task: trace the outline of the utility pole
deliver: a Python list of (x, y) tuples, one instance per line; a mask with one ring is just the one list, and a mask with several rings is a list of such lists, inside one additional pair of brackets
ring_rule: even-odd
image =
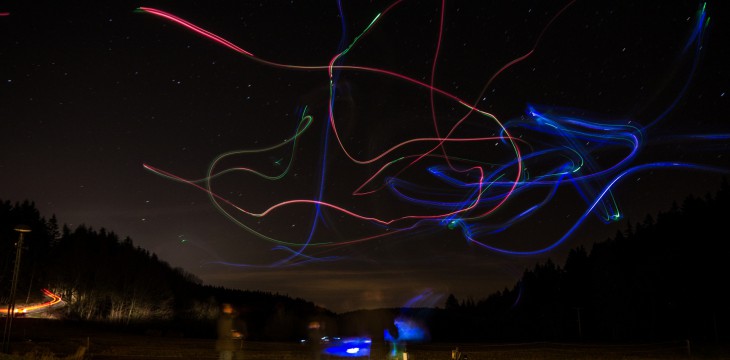
[(16, 245), (16, 255), (10, 295), (3, 337), (3, 352), (8, 353), (9, 348), (12, 320), (15, 315), (15, 300), (18, 280), (20, 269), (20, 265), (21, 255), (25, 233), (31, 232), (31, 228), (26, 225), (17, 225), (14, 230), (19, 233), (19, 239)]
[(577, 312), (577, 325), (578, 335), (581, 340), (582, 338), (582, 331), (581, 314), (581, 308), (579, 307), (575, 307), (575, 308)]

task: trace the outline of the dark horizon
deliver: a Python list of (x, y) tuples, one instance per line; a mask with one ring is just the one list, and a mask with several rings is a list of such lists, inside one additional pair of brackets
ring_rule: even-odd
[(30, 223), (36, 237), (25, 250), (27, 260), (20, 282), (24, 291), (32, 278), (36, 287), (48, 283), (69, 301), (64, 306), (49, 310), (45, 318), (52, 319), (73, 331), (83, 328), (134, 334), (153, 331), (177, 337), (208, 338), (215, 336), (214, 323), (221, 303), (232, 303), (248, 326), (249, 341), (295, 341), (305, 338), (309, 321), (316, 320), (327, 324), (323, 336), (369, 336), (376, 342), (393, 342), (390, 333), (401, 343), (531, 343), (536, 341), (562, 343), (644, 344), (682, 340), (703, 348), (720, 349), (730, 341), (730, 333), (715, 324), (730, 321), (727, 293), (716, 282), (730, 275), (722, 260), (729, 250), (728, 245), (717, 238), (730, 211), (730, 182), (723, 176), (720, 191), (702, 196), (689, 196), (667, 210), (651, 215), (588, 249), (581, 246), (571, 249), (565, 263), (557, 263), (549, 259), (524, 272), (516, 285), (482, 299), (458, 299), (451, 294), (444, 304), (358, 311), (336, 314), (317, 307), (306, 299), (294, 299), (283, 295), (222, 288), (199, 283), (152, 254), (106, 232), (80, 228), (75, 231), (63, 230), (56, 239), (52, 235), (58, 228), (46, 222), (30, 203), (10, 206), (7, 201), (0, 201), (0, 221), (3, 237), (12, 232), (10, 222)]

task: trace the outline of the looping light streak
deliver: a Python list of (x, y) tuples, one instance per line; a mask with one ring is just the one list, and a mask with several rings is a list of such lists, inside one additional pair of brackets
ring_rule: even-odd
[[(19, 314), (35, 313), (36, 312), (43, 311), (55, 305), (62, 303), (63, 301), (61, 297), (47, 289), (42, 289), (44, 296), (49, 297), (51, 300), (42, 303), (31, 305), (15, 307), (14, 313)], [(7, 307), (3, 312), (3, 314), (7, 314)]]
[[(299, 140), (311, 129), (314, 119), (305, 107), (295, 133), (280, 143), (262, 148), (226, 152), (212, 161), (204, 178), (186, 179), (148, 164), (144, 168), (160, 176), (195, 187), (208, 194), (212, 204), (230, 220), (254, 235), (277, 244), (273, 249), (287, 254), (284, 258), (266, 266), (293, 266), (315, 261), (334, 261), (342, 257), (327, 253), (339, 248), (394, 236), (411, 235), (444, 229), (458, 230), (469, 243), (494, 252), (515, 255), (533, 255), (551, 251), (568, 239), (589, 215), (594, 215), (605, 222), (618, 221), (622, 216), (611, 190), (631, 173), (670, 168), (726, 173), (729, 169), (698, 164), (673, 162), (637, 163), (638, 155), (649, 139), (648, 130), (669, 113), (686, 91), (696, 69), (703, 38), (709, 23), (704, 4), (698, 11), (692, 32), (682, 52), (694, 56), (692, 66), (681, 90), (667, 107), (644, 127), (633, 121), (603, 121), (564, 115), (559, 109), (530, 105), (522, 118), (504, 122), (478, 106), (495, 79), (536, 52), (544, 35), (555, 21), (573, 4), (575, 0), (566, 3), (545, 25), (528, 51), (506, 63), (490, 76), (473, 104), (435, 85), (435, 76), (444, 33), (445, 1), (441, 2), (439, 28), (429, 81), (421, 81), (390, 70), (344, 63), (347, 54), (357, 50), (358, 42), (389, 17), (385, 15), (402, 1), (396, 1), (379, 14), (348, 44), (344, 43), (346, 31), (343, 19), (341, 48), (323, 65), (284, 64), (256, 57), (250, 52), (211, 32), (169, 13), (144, 6), (137, 10), (169, 20), (264, 65), (290, 70), (327, 71), (329, 95), (325, 126), (318, 193), (314, 198), (297, 198), (276, 202), (255, 211), (250, 204), (243, 205), (215, 192), (212, 181), (233, 173), (247, 174), (269, 181), (280, 181), (290, 174)], [(400, 80), (430, 94), (430, 108), (435, 136), (407, 139), (368, 158), (356, 158), (343, 141), (337, 127), (335, 102), (340, 72), (360, 72), (390, 79)], [(533, 250), (516, 250), (490, 245), (490, 236), (504, 231), (534, 216), (550, 205), (563, 187), (573, 187), (587, 206), (558, 239)], [(377, 200), (385, 192), (408, 208), (420, 210), (394, 216), (380, 216), (327, 199), (326, 173), (331, 131), (338, 149), (353, 165), (368, 168), (369, 174), (350, 192), (353, 198), (371, 197)], [(254, 229), (245, 219), (270, 217), (280, 210), (302, 206), (311, 208), (313, 213), (308, 235), (304, 238), (282, 240)], [(225, 158), (265, 153), (285, 147), (291, 145), (291, 156), (277, 161), (284, 169), (274, 175), (246, 166), (233, 166), (218, 170)], [(332, 213), (362, 222), (372, 233), (320, 239), (318, 225), (333, 229), (338, 226), (324, 213)], [(440, 134), (435, 95), (460, 106), (467, 111), (444, 135)], [(492, 130), (490, 135), (456, 135), (473, 115), (483, 120), (481, 126)], [(697, 141), (728, 140), (727, 134), (700, 135), (683, 135), (680, 139)], [(452, 147), (473, 145), (472, 158), (452, 154)], [(536, 191), (543, 195), (526, 204), (515, 204), (517, 198)], [(259, 266), (255, 265), (219, 262), (231, 266)], [(610, 154), (611, 161), (602, 159), (601, 154)], [(484, 156), (495, 156), (494, 160), (484, 161)], [(507, 203), (519, 210), (507, 209)], [(695, 53), (687, 51), (694, 46)]]

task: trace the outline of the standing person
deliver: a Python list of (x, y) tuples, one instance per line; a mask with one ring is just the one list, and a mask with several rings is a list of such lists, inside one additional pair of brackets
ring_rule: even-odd
[(320, 360), (321, 358), (322, 347), (323, 327), (323, 322), (316, 320), (312, 320), (308, 325), (309, 337), (311, 354), (313, 360)]
[(453, 350), (452, 349), (451, 359), (454, 360), (462, 360), (462, 354), (458, 346)]
[(221, 312), (217, 324), (217, 330), (218, 338), (216, 342), (216, 349), (219, 353), (219, 360), (233, 360), (233, 355), (240, 352), (242, 344), (237, 343), (244, 338), (245, 333), (245, 329), (242, 328), (241, 324), (237, 323), (237, 315), (230, 303), (224, 303), (221, 308)]

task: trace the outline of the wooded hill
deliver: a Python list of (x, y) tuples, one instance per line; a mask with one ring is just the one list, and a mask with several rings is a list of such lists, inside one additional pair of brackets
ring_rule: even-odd
[(47, 220), (40, 215), (32, 202), (14, 203), (0, 201), (0, 296), (0, 302), (7, 303), (15, 252), (14, 245), (18, 235), (13, 229), (18, 223), (32, 227), (32, 241), (26, 242), (18, 285), (19, 303), (26, 294), (40, 294), (40, 288), (48, 288), (62, 296), (68, 303), (59, 316), (65, 319), (102, 322), (132, 327), (151, 323), (172, 324), (186, 336), (214, 336), (213, 322), (221, 302), (237, 303), (253, 340), (295, 340), (307, 338), (307, 323), (315, 318), (325, 321), (330, 335), (369, 335), (376, 341), (382, 340), (384, 329), (394, 332), (393, 321), (398, 316), (415, 319), (426, 326), (431, 341), (469, 342), (558, 341), (608, 341), (613, 342), (695, 340), (727, 343), (730, 339), (730, 292), (726, 289), (730, 271), (727, 261), (730, 250), (727, 223), (730, 219), (730, 188), (724, 177), (717, 193), (689, 197), (665, 211), (652, 215), (605, 240), (595, 242), (591, 249), (580, 247), (571, 250), (564, 265), (559, 265), (550, 260), (527, 270), (516, 285), (483, 299), (459, 300), (450, 295), (443, 308), (425, 309), (377, 309), (335, 314), (308, 301), (277, 294), (207, 286), (191, 274), (171, 266), (146, 250), (134, 245), (130, 238), (120, 239), (112, 232), (81, 225), (74, 230), (59, 225), (55, 216)]
[(491, 341), (604, 341), (617, 342), (683, 340), (687, 339), (730, 342), (730, 294), (728, 290), (730, 243), (730, 189), (724, 177), (719, 192), (701, 197), (690, 196), (655, 216), (647, 215), (642, 222), (629, 225), (627, 229), (604, 241), (594, 243), (590, 250), (580, 247), (571, 250), (564, 265), (560, 266), (549, 260), (527, 271), (515, 286), (481, 300), (459, 301), (452, 296), (446, 301), (444, 314), (432, 326), (436, 338), (454, 340)]
[(103, 228), (96, 230), (89, 226), (81, 225), (72, 230), (65, 226), (60, 227), (55, 216), (47, 220), (40, 215), (33, 202), (27, 201), (11, 204), (8, 200), (0, 203), (0, 303), (8, 304), (18, 235), (13, 229), (19, 224), (27, 225), (33, 230), (25, 236), (17, 289), (16, 303), (45, 301), (40, 290), (46, 288), (61, 296), (67, 304), (54, 314), (58, 319), (119, 325), (134, 329), (156, 327), (158, 332), (169, 329), (195, 336), (215, 336), (214, 324), (221, 302), (236, 304), (252, 330), (252, 338), (290, 339), (306, 337), (306, 324), (316, 315), (330, 315), (330, 312), (302, 299), (252, 290), (231, 289), (203, 284), (197, 277), (179, 268), (174, 268), (147, 250), (135, 245), (129, 237), (121, 239), (114, 233)]

